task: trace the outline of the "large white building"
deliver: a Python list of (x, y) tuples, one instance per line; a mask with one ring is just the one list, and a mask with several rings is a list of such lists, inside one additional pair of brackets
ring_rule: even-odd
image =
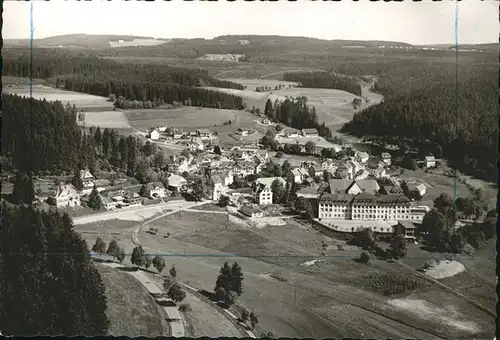
[(257, 204), (262, 205), (268, 205), (273, 203), (273, 194), (270, 185), (262, 184), (263, 183), (260, 183), (256, 184), (253, 190), (254, 199)]
[(403, 195), (382, 195), (378, 196), (364, 192), (357, 195), (343, 194), (325, 194), (319, 199), (318, 214), (319, 221), (334, 219), (361, 220), (372, 221), (370, 220), (388, 221), (411, 220), (410, 207), (410, 200)]

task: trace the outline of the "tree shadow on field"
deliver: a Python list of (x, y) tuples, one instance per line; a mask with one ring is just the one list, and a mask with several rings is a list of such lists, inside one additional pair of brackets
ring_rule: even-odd
[(216, 295), (212, 292), (210, 292), (205, 290), (201, 290), (198, 292), (210, 300), (214, 302), (217, 302), (215, 296)]
[(134, 266), (135, 267), (118, 267), (119, 270), (127, 272), (132, 272), (139, 271), (139, 268)]

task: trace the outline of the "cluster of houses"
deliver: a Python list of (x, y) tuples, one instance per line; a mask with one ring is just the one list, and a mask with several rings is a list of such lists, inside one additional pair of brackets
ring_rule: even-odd
[(206, 54), (202, 57), (199, 58), (201, 59), (213, 61), (239, 61), (240, 57), (241, 58), (245, 56), (242, 54)]
[(152, 141), (158, 141), (162, 140), (168, 143), (172, 143), (183, 144), (188, 150), (192, 151), (199, 150), (201, 151), (205, 149), (207, 145), (209, 145), (213, 138), (214, 137), (211, 131), (207, 129), (198, 129), (195, 131), (186, 132), (176, 128), (168, 128), (165, 126), (156, 126), (158, 127), (153, 127), (146, 131), (146, 136)]

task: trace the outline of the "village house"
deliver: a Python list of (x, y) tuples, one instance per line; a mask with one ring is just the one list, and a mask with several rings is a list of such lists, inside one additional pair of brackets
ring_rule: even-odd
[(58, 208), (63, 207), (77, 207), (81, 206), (81, 199), (80, 201), (81, 194), (77, 190), (72, 184), (65, 184), (57, 187), (55, 192), (50, 194), (47, 200), (47, 203), (54, 205)]
[(166, 190), (164, 186), (161, 182), (155, 182), (151, 183), (148, 183), (146, 187), (147, 188), (146, 193), (147, 197), (154, 198), (164, 198), (166, 195)]
[(424, 196), (427, 192), (427, 187), (422, 183), (410, 183), (409, 185), (408, 183), (408, 188), (410, 191), (417, 190), (421, 196)]
[(364, 192), (372, 194), (378, 194), (380, 187), (377, 182), (376, 180), (370, 180), (366, 179), (368, 180), (356, 180), (351, 182), (345, 193), (352, 195), (356, 195)]
[(167, 127), (165, 126), (158, 126), (156, 127), (159, 132), (165, 133), (167, 131)]
[(207, 139), (210, 138), (211, 134), (211, 132), (207, 129), (197, 129), (196, 132), (197, 136), (203, 139)]
[(318, 177), (322, 177), (323, 175), (324, 170), (322, 169), (321, 165), (318, 165), (316, 164), (310, 167), (314, 173), (314, 176)]
[(263, 216), (263, 211), (259, 209), (248, 206), (242, 206), (239, 210), (239, 212), (253, 220), (258, 218), (262, 218)]
[(351, 164), (347, 163), (343, 163), (345, 164), (340, 164), (335, 173), (335, 177), (342, 179), (346, 179), (350, 180), (353, 179), (354, 175), (354, 170)]
[(180, 192), (187, 184), (187, 180), (181, 176), (180, 176), (176, 174), (169, 174), (167, 178), (167, 185), (169, 190), (176, 192)]
[(368, 178), (370, 174), (367, 170), (361, 170), (357, 172), (354, 177), (354, 180), (363, 180)]
[(382, 160), (387, 166), (391, 166), (392, 162), (392, 158), (390, 154), (386, 152), (384, 152), (381, 154)]
[(172, 136), (175, 141), (175, 139), (179, 139), (183, 138), (184, 134), (181, 132), (177, 132), (179, 131), (175, 132), (174, 132)]
[(308, 171), (304, 168), (295, 168), (291, 170), (291, 171), (294, 177), (294, 182), (300, 184), (304, 182), (306, 178), (310, 177)]
[(230, 172), (231, 175), (238, 177), (245, 177), (249, 175), (254, 174), (256, 170), (256, 164), (252, 162), (237, 162), (232, 168)]
[(396, 234), (401, 235), (408, 241), (406, 242), (414, 242), (415, 240), (415, 232), (416, 226), (410, 221), (406, 220), (398, 221), (398, 223), (395, 227), (395, 230)]
[(83, 184), (83, 188), (82, 193), (84, 194), (88, 194), (92, 191), (95, 184), (95, 177), (91, 174), (89, 170), (85, 169), (86, 170), (80, 170), (80, 180), (81, 178)]
[(120, 207), (131, 207), (138, 206), (142, 205), (143, 199), (141, 196), (136, 193), (131, 191), (127, 191), (123, 197), (123, 203), (118, 203), (117, 206)]
[(303, 137), (315, 138), (319, 137), (319, 134), (317, 129), (311, 128), (305, 128), (307, 129), (302, 129), (302, 133)]
[(267, 125), (271, 123), (269, 119), (265, 118), (264, 117), (261, 121), (261, 123)]
[(371, 171), (372, 175), (376, 178), (384, 178), (388, 177), (387, 173), (385, 168), (380, 167), (372, 170)]
[(203, 142), (201, 138), (199, 137), (194, 137), (191, 139), (191, 143), (188, 144), (188, 149), (191, 151), (203, 151), (205, 147)]
[(269, 161), (269, 154), (268, 150), (262, 149), (258, 149), (255, 155), (255, 157), (262, 163), (268, 163)]
[(237, 132), (242, 136), (249, 136), (247, 135), (251, 134), (251, 130), (247, 128), (238, 128)]
[(263, 177), (255, 180), (255, 183), (260, 184), (268, 185), (271, 186), (274, 181), (277, 180), (281, 182), (284, 188), (286, 185), (286, 180), (281, 177)]
[(160, 135), (157, 129), (154, 128), (150, 130), (149, 134), (149, 138), (152, 140), (159, 140)]
[(313, 184), (313, 185), (306, 187), (302, 188), (296, 192), (297, 197), (302, 197), (306, 199), (317, 199), (319, 195), (319, 190), (320, 186)]
[(223, 179), (218, 175), (214, 175), (211, 177), (210, 190), (210, 196), (212, 200), (217, 201), (219, 200), (222, 194), (226, 192), (228, 188), (225, 184)]
[(355, 158), (358, 162), (363, 163), (364, 163), (368, 162), (369, 158), (370, 158), (367, 152), (362, 151), (357, 153)]
[(263, 184), (259, 183), (255, 183), (254, 186), (253, 192), (254, 196), (254, 200), (257, 204), (262, 205), (267, 205), (272, 204), (273, 200), (273, 194), (270, 185)]
[(101, 200), (105, 209), (110, 210), (115, 210), (117, 206), (116, 202), (111, 199), (111, 198), (104, 196), (105, 197), (101, 197)]
[(299, 137), (299, 130), (293, 128), (287, 127), (286, 127), (278, 134), (288, 138), (294, 138)]
[(424, 164), (425, 168), (432, 168), (436, 167), (436, 161), (434, 156), (433, 155), (429, 155), (424, 158)]

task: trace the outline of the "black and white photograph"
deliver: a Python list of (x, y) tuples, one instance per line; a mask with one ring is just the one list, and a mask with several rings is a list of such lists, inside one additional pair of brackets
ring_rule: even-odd
[(397, 2), (376, 1), (55, 1), (5, 1), (2, 5), (1, 183), (0, 334), (7, 336), (101, 336), (202, 338), (314, 338), (473, 340), (496, 338), (496, 248), (499, 111), (499, 2), (493, 0)]

